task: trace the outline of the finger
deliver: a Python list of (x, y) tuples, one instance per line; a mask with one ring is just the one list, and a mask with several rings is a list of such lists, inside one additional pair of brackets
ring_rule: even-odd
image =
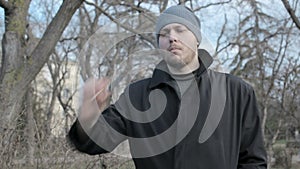
[(92, 78), (89, 78), (84, 84), (83, 89), (82, 87), (83, 91), (83, 94), (84, 98), (88, 99), (88, 98), (92, 97), (95, 93), (95, 89), (96, 91), (95, 87), (96, 79)]
[(99, 103), (97, 104), (102, 104), (107, 102), (109, 99), (111, 95), (112, 94), (108, 91), (105, 91), (100, 94), (96, 96), (96, 101)]
[(92, 101), (98, 97), (100, 96), (98, 95), (101, 95), (104, 91), (105, 93), (105, 88), (104, 87), (98, 91), (97, 90), (97, 94), (96, 92), (93, 97), (91, 98), (91, 102)]
[(106, 100), (106, 99), (109, 95), (108, 86), (110, 82), (111, 81), (107, 78), (104, 78), (100, 79), (95, 82), (95, 87), (94, 85), (95, 91), (95, 92), (93, 96), (92, 96), (90, 100), (92, 101), (96, 99), (98, 100), (96, 101), (102, 101)]
[(98, 91), (103, 89), (103, 88), (107, 89), (109, 84), (110, 84), (110, 79), (108, 78), (102, 78), (98, 80), (95, 82), (95, 89), (97, 93)]

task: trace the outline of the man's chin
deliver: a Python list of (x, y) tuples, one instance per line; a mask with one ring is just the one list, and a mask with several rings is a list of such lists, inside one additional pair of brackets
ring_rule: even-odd
[(169, 52), (167, 52), (166, 54), (165, 52), (164, 59), (169, 66), (176, 68), (180, 68), (186, 65), (185, 64), (183, 61), (181, 56), (175, 53)]
[(174, 58), (174, 56), (171, 58), (166, 59), (166, 63), (170, 66), (175, 68), (179, 68), (177, 69), (184, 67), (185, 65), (185, 64), (179, 56), (175, 56)]

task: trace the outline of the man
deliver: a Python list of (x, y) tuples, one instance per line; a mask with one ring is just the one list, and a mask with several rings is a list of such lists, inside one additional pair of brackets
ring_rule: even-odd
[(83, 101), (78, 119), (71, 128), (69, 135), (71, 141), (79, 151), (91, 154), (98, 154), (110, 152), (123, 141), (128, 139), (132, 156), (137, 169), (259, 169), (267, 169), (266, 154), (261, 133), (259, 113), (254, 92), (251, 86), (240, 79), (231, 75), (219, 73), (208, 69), (213, 60), (205, 50), (197, 49), (201, 41), (200, 22), (191, 10), (181, 5), (170, 7), (159, 16), (156, 26), (157, 40), (159, 50), (164, 59), (155, 69), (151, 78), (142, 80), (129, 85), (116, 103), (106, 107), (110, 94), (106, 89), (109, 83), (108, 79), (93, 80), (87, 81), (84, 87)]

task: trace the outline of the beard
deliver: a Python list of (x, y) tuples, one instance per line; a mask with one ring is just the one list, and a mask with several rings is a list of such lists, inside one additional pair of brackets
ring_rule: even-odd
[(168, 52), (168, 55), (165, 56), (164, 59), (168, 65), (174, 68), (179, 69), (180, 69), (188, 65), (192, 62), (194, 57), (195, 57), (195, 53), (191, 52), (192, 53), (188, 53), (185, 55), (181, 55), (174, 53), (172, 53)]
[(186, 64), (183, 59), (179, 56), (174, 54), (169, 54), (172, 56), (165, 57), (165, 60), (168, 65), (175, 68), (179, 69), (185, 66), (186, 66)]

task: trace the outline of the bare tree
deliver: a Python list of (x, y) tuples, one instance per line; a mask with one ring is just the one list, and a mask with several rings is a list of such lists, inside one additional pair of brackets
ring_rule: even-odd
[[(31, 0), (13, 1), (0, 0), (0, 5), (5, 11), (5, 32), (2, 41), (2, 56), (0, 80), (0, 112), (1, 116), (0, 121), (0, 133), (6, 132), (9, 133), (16, 129), (17, 120), (22, 111), (22, 106), (25, 100), (25, 95), (29, 88), (31, 83), (39, 72), (48, 59), (56, 44), (77, 8), (78, 8), (84, 0), (68, 0), (64, 1), (56, 15), (48, 26), (44, 34), (39, 42), (32, 52), (28, 54), (25, 53), (28, 41), (26, 33), (28, 10)], [(15, 141), (15, 137), (11, 135), (4, 135), (1, 146), (10, 147), (2, 150), (9, 154), (15, 149), (8, 144)], [(10, 163), (11, 159), (6, 162)]]
[[(168, 5), (181, 3), (189, 6), (198, 14), (205, 15), (205, 10), (217, 10), (224, 13), (224, 25), (215, 30), (220, 33), (216, 43), (216, 55), (221, 56), (226, 63), (230, 63), (231, 73), (241, 77), (252, 84), (256, 91), (259, 104), (262, 114), (262, 122), (266, 143), (271, 156), (275, 157), (274, 145), (282, 138), (286, 140), (292, 137), (290, 130), (293, 127), (300, 129), (299, 108), (299, 61), (295, 45), (296, 39), (299, 35), (296, 13), (298, 0), (288, 2), (283, 0), (290, 15), (285, 18), (277, 18), (266, 12), (260, 0), (234, 1), (230, 0), (210, 2), (193, 0), (159, 0), (149, 0), (85, 1), (75, 16), (75, 25), (68, 24), (72, 16), (83, 0), (64, 0), (59, 10), (54, 16), (51, 6), (45, 9), (46, 19), (49, 24), (43, 36), (38, 38), (32, 25), (41, 25), (38, 20), (35, 24), (28, 20), (30, 0), (16, 2), (0, 0), (0, 6), (5, 9), (5, 33), (2, 40), (2, 55), (0, 81), (0, 132), (4, 137), (0, 138), (1, 156), (0, 162), (5, 167), (13, 167), (12, 162), (22, 164), (26, 163), (19, 151), (28, 152), (27, 160), (37, 166), (44, 167), (55, 166), (53, 167), (70, 168), (79, 164), (87, 168), (99, 167), (114, 168), (127, 164), (128, 160), (121, 160), (114, 156), (100, 156), (92, 157), (73, 152), (71, 154), (66, 142), (65, 137), (52, 135), (53, 120), (59, 112), (64, 114), (58, 127), (63, 127), (63, 136), (67, 132), (70, 122), (75, 120), (76, 106), (72, 105), (74, 94), (78, 91), (70, 91), (69, 96), (65, 97), (66, 87), (69, 80), (67, 76), (71, 63), (79, 62), (76, 66), (80, 67), (80, 76), (84, 80), (92, 76), (100, 77), (118, 75), (115, 81), (122, 82), (116, 88), (115, 93), (120, 94), (122, 85), (144, 77), (150, 69), (142, 69), (135, 61), (135, 57), (139, 55), (151, 55), (151, 53), (139, 53), (139, 49), (154, 49), (156, 44), (154, 34), (144, 34), (140, 32), (151, 26), (141, 22), (145, 16), (154, 23), (154, 17), (146, 14), (155, 11), (164, 11)], [(115, 34), (109, 31), (98, 34), (100, 29), (111, 30), (116, 29), (133, 34), (117, 43), (113, 43)], [(49, 73), (50, 81), (43, 80), (43, 84), (36, 77), (42, 68)], [(90, 46), (93, 35), (101, 36), (106, 39), (96, 46)], [(139, 20), (134, 20), (134, 24), (127, 24), (126, 19), (130, 16), (138, 16)], [(128, 73), (139, 69), (140, 73), (132, 74)], [(233, 11), (238, 13), (234, 16), (227, 14)], [(203, 26), (207, 26), (205, 20), (201, 20)], [(105, 45), (113, 47), (106, 50)], [(285, 160), (288, 161), (290, 156), (286, 156)], [(43, 89), (36, 87), (44, 85)], [(229, 11), (222, 11), (220, 7)], [(58, 112), (57, 107), (63, 109)], [(47, 5), (46, 1), (40, 2)], [(105, 50), (98, 49), (102, 46)], [(50, 158), (50, 154), (56, 157)], [(239, 21), (234, 23), (235, 18)], [(290, 152), (281, 151), (286, 154)]]
[[(290, 42), (295, 40), (295, 27), (291, 21), (286, 19), (280, 19), (263, 11), (263, 4), (259, 1), (254, 1), (240, 1), (235, 8), (239, 15), (239, 21), (237, 26), (236, 35), (228, 39), (234, 38), (230, 42), (224, 45), (222, 54), (229, 54), (234, 56), (230, 63), (232, 68), (231, 73), (241, 77), (252, 84), (255, 88), (262, 115), (262, 119), (263, 133), (268, 151), (270, 160), (274, 157), (274, 147), (280, 139), (286, 140), (287, 136), (283, 137), (292, 126), (289, 121), (293, 119), (292, 115), (294, 111), (292, 104), (287, 104), (287, 102), (297, 103), (294, 93), (290, 91), (294, 85), (294, 81), (287, 80), (293, 77), (298, 77), (293, 73), (299, 71), (299, 67), (297, 59), (297, 52), (291, 52), (295, 45)], [(291, 156), (286, 156), (288, 162), (291, 160)], [(295, 85), (299, 88), (299, 84)], [(233, 52), (233, 49), (238, 52)], [(269, 162), (270, 166), (272, 161)]]

